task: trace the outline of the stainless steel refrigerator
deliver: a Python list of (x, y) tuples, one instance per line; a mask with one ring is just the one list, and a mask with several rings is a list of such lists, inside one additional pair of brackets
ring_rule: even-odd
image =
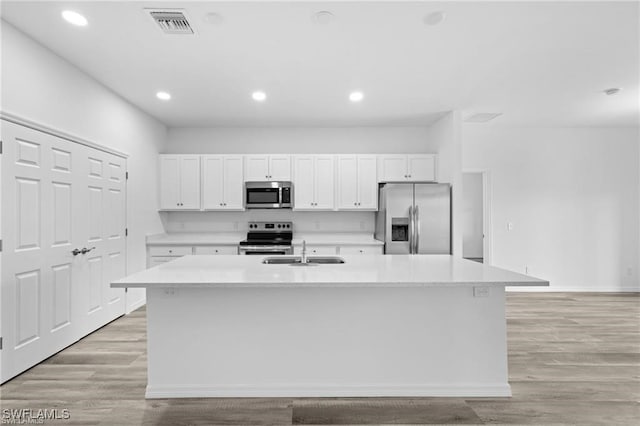
[(375, 238), (385, 243), (385, 254), (451, 254), (451, 188), (449, 184), (426, 183), (387, 183), (381, 185), (379, 191), (379, 209), (376, 215), (376, 227)]

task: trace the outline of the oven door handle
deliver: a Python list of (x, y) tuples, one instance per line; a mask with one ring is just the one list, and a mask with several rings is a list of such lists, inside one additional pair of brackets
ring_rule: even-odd
[(279, 246), (240, 246), (239, 249), (241, 251), (278, 251), (289, 250), (293, 247), (289, 246), (285, 246), (281, 245)]

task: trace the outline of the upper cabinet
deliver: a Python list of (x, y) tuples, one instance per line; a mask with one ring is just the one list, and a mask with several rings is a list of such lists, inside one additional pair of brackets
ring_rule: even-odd
[(203, 210), (243, 210), (243, 156), (239, 155), (207, 155), (202, 156)]
[(196, 155), (160, 155), (160, 208), (163, 210), (200, 210), (200, 156)]
[(244, 181), (291, 181), (291, 155), (280, 154), (278, 155), (244, 155), (245, 161)]
[(334, 178), (335, 174), (334, 161), (334, 156), (330, 155), (298, 155), (294, 157), (294, 208), (297, 210), (333, 210), (335, 203)]
[(338, 155), (338, 182), (337, 187), (338, 197), (338, 210), (377, 210), (378, 185), (377, 178), (377, 156), (373, 155)]
[(434, 154), (385, 154), (379, 156), (378, 165), (378, 182), (423, 181), (436, 181), (436, 160), (437, 156)]

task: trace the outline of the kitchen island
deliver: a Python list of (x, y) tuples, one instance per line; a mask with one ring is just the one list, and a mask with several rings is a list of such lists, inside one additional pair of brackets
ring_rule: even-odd
[(139, 287), (147, 289), (148, 375), (147, 398), (195, 397), (412, 396), (511, 396), (508, 381), (505, 306), (505, 286), (546, 286), (549, 282), (446, 255), (344, 255), (345, 264), (306, 266), (262, 264), (263, 256), (187, 256), (114, 282), (111, 287)]

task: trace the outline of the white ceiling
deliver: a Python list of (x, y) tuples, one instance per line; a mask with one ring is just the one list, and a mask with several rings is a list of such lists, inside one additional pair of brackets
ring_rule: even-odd
[[(4, 19), (168, 126), (383, 126), (424, 125), (444, 111), (459, 109), (464, 117), (477, 112), (502, 112), (492, 123), (532, 126), (639, 126), (639, 14), (637, 2), (336, 2), (238, 2), (137, 1), (117, 2), (56, 2), (2, 1), (1, 10)], [(144, 7), (183, 8), (196, 32), (193, 36), (163, 34), (145, 12)], [(86, 28), (73, 27), (60, 18), (62, 9), (81, 11), (90, 22)], [(432, 11), (446, 11), (446, 20), (436, 27), (423, 24), (424, 17)], [(311, 18), (315, 11), (330, 10), (336, 18), (327, 25), (317, 25)], [(366, 98), (358, 105), (348, 101), (348, 93), (356, 88), (364, 92)], [(204, 16), (213, 12), (225, 18), (221, 26), (207, 23)], [(251, 93), (258, 89), (266, 91), (268, 100), (259, 104), (251, 99)], [(174, 96), (168, 103), (157, 100), (154, 93), (164, 89)], [(623, 90), (615, 96), (604, 96), (603, 89), (622, 86)]]

